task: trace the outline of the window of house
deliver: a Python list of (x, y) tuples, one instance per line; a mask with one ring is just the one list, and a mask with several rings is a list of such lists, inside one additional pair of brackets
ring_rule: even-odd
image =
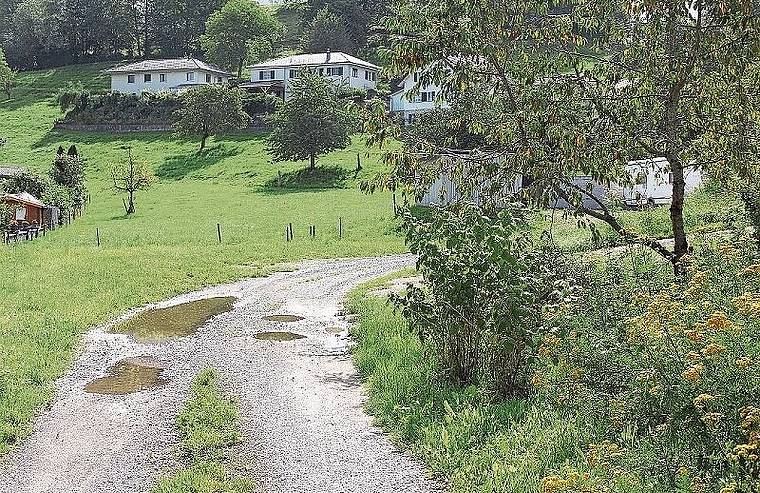
[(161, 83), (165, 83), (166, 81), (166, 74), (160, 74), (159, 76), (159, 80)]
[(186, 80), (189, 82), (194, 82), (195, 78), (195, 76), (194, 72), (190, 72), (186, 73)]
[(217, 83), (221, 84), (223, 82), (223, 78), (220, 76), (218, 76), (217, 79)]
[(669, 172), (668, 180), (668, 184), (673, 184), (674, 180), (674, 176), (672, 172)]
[(413, 76), (414, 82), (415, 83), (417, 83), (419, 80), (419, 72), (414, 72)]
[(131, 84), (136, 82), (135, 81), (136, 76), (132, 74), (131, 74), (127, 76), (127, 82)]
[(377, 74), (376, 72), (372, 72), (371, 77), (371, 79), (373, 82), (376, 81)]
[(259, 80), (271, 80), (275, 79), (275, 72), (276, 71), (273, 70), (269, 71), (260, 71), (259, 74)]
[(324, 75), (324, 68), (320, 68), (319, 67), (318, 72), (320, 76)]
[(152, 82), (152, 74), (144, 74), (144, 83), (148, 83)]
[(433, 102), (435, 101), (436, 93), (435, 91), (426, 91), (421, 93), (421, 101), (424, 102)]
[(212, 81), (212, 75), (210, 74), (205, 74), (205, 82), (207, 83), (211, 83)]
[(369, 71), (365, 70), (364, 72), (364, 76), (365, 80), (370, 80), (370, 76)]
[(343, 67), (336, 67), (332, 68), (332, 74), (330, 75), (337, 76), (342, 76), (343, 74)]
[(358, 68), (352, 68), (352, 77), (357, 78), (358, 78)]
[(290, 69), (289, 72), (289, 77), (292, 78), (296, 78), (297, 76), (297, 71), (294, 69)]

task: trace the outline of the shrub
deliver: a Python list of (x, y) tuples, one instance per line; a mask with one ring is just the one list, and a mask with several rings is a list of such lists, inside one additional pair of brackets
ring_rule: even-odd
[(87, 107), (90, 100), (90, 93), (84, 87), (80, 81), (75, 82), (70, 82), (63, 88), (59, 89), (56, 100), (60, 108), (61, 113), (65, 113), (72, 108), (79, 110), (83, 110)]
[[(607, 447), (618, 447), (615, 469), (635, 475), (642, 484), (655, 482), (670, 490), (693, 491), (756, 492), (760, 479), (760, 365), (760, 291), (760, 266), (756, 259), (757, 252), (746, 237), (735, 242), (714, 247), (703, 242), (698, 254), (688, 260), (689, 281), (683, 284), (619, 282), (613, 290), (589, 288), (582, 302), (555, 315), (554, 324), (566, 327), (566, 337), (547, 335), (539, 351), (541, 360), (533, 381), (539, 394), (556, 405), (573, 407), (579, 413), (602, 414), (608, 416)], [(544, 491), (577, 491), (581, 489), (548, 489)], [(569, 474), (555, 476), (566, 482)], [(610, 470), (596, 473), (614, 476)]]
[(108, 124), (159, 125), (168, 125), (174, 123), (178, 118), (173, 114), (181, 106), (178, 95), (166, 92), (153, 93), (148, 91), (139, 95), (118, 93), (111, 93), (89, 97), (86, 105), (76, 105), (61, 119), (62, 123), (89, 125)]
[(408, 321), (412, 330), (433, 347), (443, 369), (450, 379), (462, 385), (478, 384), (502, 395), (515, 395), (524, 393), (528, 367), (535, 345), (544, 329), (540, 317), (541, 306), (559, 295), (558, 265), (562, 263), (547, 251), (533, 249), (526, 239), (526, 227), (518, 209), (507, 209), (492, 215), (474, 205), (460, 204), (435, 208), (429, 218), (417, 217), (408, 212), (404, 216), (404, 227), (410, 250), (419, 256), (418, 267), (424, 277), (425, 288), (410, 286), (404, 295), (394, 297), (394, 301)]
[(275, 113), (283, 101), (278, 97), (270, 94), (241, 92), (243, 106), (243, 110), (251, 117), (258, 115), (266, 115)]

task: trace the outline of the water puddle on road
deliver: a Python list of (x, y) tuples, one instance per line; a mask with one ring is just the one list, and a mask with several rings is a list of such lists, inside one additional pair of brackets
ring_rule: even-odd
[(328, 327), (324, 330), (329, 334), (333, 334), (338, 335), (344, 332), (344, 328), (340, 327)]
[(254, 338), (261, 340), (281, 342), (286, 341), (291, 341), (306, 338), (306, 336), (289, 332), (261, 332), (254, 335)]
[(135, 316), (118, 324), (112, 328), (110, 332), (131, 335), (141, 342), (159, 342), (169, 339), (187, 336), (193, 334), (213, 316), (230, 311), (237, 298), (233, 297), (215, 297), (185, 303), (164, 308), (152, 309), (141, 312)]
[(270, 315), (262, 317), (263, 320), (267, 321), (282, 322), (286, 322), (288, 323), (293, 322), (297, 322), (305, 319), (304, 317), (295, 315), (290, 315), (285, 314), (281, 315)]
[(86, 384), (84, 390), (89, 393), (115, 395), (124, 395), (165, 385), (169, 380), (159, 377), (165, 368), (161, 362), (150, 358), (140, 357), (121, 360), (107, 370), (107, 376), (93, 380)]

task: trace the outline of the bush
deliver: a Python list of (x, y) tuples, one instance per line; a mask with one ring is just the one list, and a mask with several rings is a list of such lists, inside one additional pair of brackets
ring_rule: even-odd
[(59, 89), (56, 100), (60, 108), (61, 113), (66, 113), (69, 109), (82, 110), (88, 106), (90, 99), (90, 93), (84, 87), (80, 81), (74, 82), (69, 81), (66, 87)]
[(241, 92), (243, 105), (243, 109), (249, 116), (253, 117), (259, 115), (267, 115), (275, 113), (283, 101), (278, 97), (270, 94)]
[[(605, 280), (587, 290), (581, 302), (553, 315), (553, 323), (566, 329), (567, 336), (547, 335), (539, 351), (541, 358), (533, 381), (539, 395), (554, 405), (571, 407), (580, 413), (608, 416), (607, 440), (590, 446), (587, 459), (591, 474), (615, 482), (614, 477), (623, 477), (644, 492), (654, 482), (671, 491), (757, 492), (760, 476), (760, 365), (760, 291), (760, 263), (748, 237), (715, 247), (703, 242), (698, 254), (688, 260), (689, 281), (683, 284), (669, 284), (662, 279), (647, 286), (630, 281), (630, 269), (618, 264), (599, 277)], [(583, 481), (564, 489), (578, 471), (567, 471), (546, 479), (545, 491), (587, 491)], [(595, 455), (608, 455), (601, 469)]]
[(425, 288), (410, 286), (404, 295), (394, 297), (394, 301), (408, 321), (412, 330), (433, 347), (442, 368), (450, 379), (462, 385), (477, 384), (503, 395), (519, 395), (525, 391), (529, 365), (536, 341), (540, 340), (545, 327), (541, 322), (541, 306), (561, 295), (563, 285), (557, 273), (563, 263), (547, 251), (533, 249), (526, 239), (526, 227), (518, 209), (507, 209), (490, 216), (477, 206), (461, 204), (456, 206), (436, 207), (428, 218), (413, 216), (409, 211), (404, 215), (404, 227), (410, 250), (419, 256), (418, 267), (425, 279)]
[(89, 97), (86, 105), (77, 105), (61, 119), (61, 123), (66, 123), (86, 125), (111, 124), (156, 125), (170, 125), (178, 119), (173, 113), (182, 106), (176, 94), (164, 92), (157, 93), (145, 92), (139, 95), (118, 93), (117, 92)]

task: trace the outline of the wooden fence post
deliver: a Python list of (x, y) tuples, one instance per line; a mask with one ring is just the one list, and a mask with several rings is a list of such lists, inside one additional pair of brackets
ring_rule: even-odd
[(97, 246), (100, 247), (101, 243), (100, 239), (99, 228), (96, 228), (96, 232)]
[(217, 223), (217, 230), (218, 242), (220, 243), (222, 242), (222, 238), (221, 227), (220, 223)]

